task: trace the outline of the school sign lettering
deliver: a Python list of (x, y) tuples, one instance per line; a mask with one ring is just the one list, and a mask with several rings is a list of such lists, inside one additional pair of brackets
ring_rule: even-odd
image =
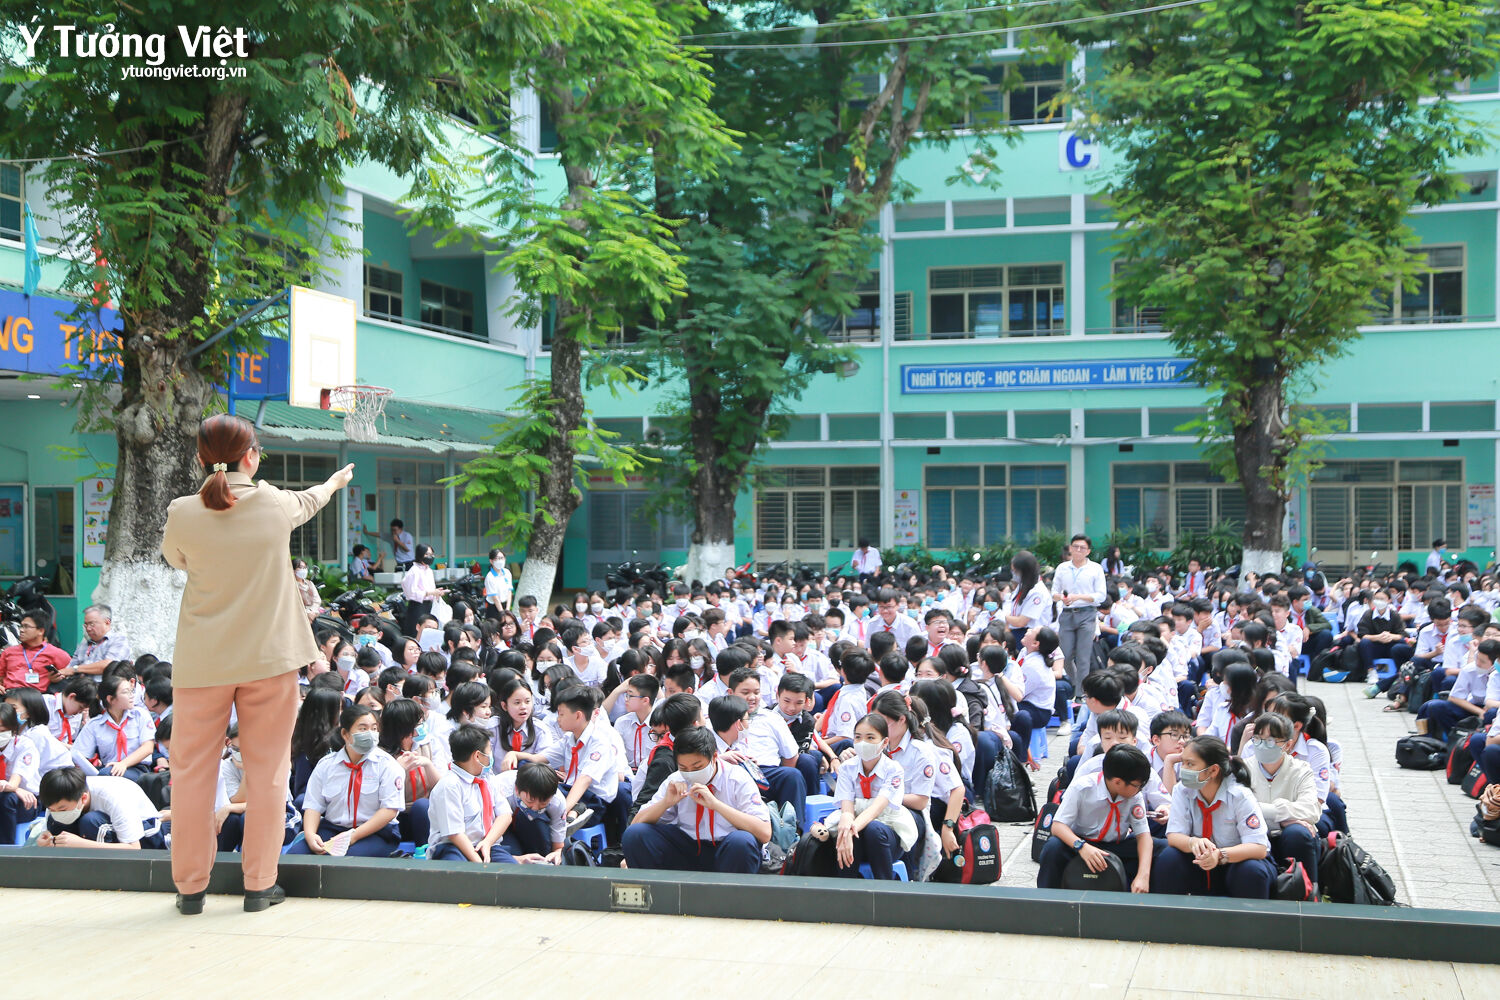
[(1061, 390), (1104, 388), (1152, 388), (1189, 385), (1185, 374), (1191, 362), (1180, 358), (1058, 362), (1034, 362), (991, 364), (903, 365), (901, 369), (901, 394)]

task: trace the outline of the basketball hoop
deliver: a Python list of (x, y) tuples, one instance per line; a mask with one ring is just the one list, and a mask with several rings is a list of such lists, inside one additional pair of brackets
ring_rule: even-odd
[(383, 418), (385, 407), (393, 392), (391, 388), (369, 385), (344, 385), (328, 390), (329, 409), (343, 409), (346, 413), (344, 427), (348, 440), (372, 443), (377, 440), (375, 421), (377, 417)]

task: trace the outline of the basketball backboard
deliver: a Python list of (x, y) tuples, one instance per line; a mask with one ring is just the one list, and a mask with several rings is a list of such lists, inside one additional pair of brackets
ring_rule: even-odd
[(357, 306), (353, 300), (301, 286), (292, 286), (290, 293), (290, 380), (289, 403), (294, 406), (346, 411), (346, 406), (330, 401), (328, 393), (332, 388), (356, 383), (356, 328)]

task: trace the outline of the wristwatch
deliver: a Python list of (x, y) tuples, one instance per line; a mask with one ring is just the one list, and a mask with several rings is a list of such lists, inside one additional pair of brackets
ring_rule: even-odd
[(956, 829), (956, 820), (952, 819), (945, 819), (942, 824), (945, 828), (952, 829)]
[(1081, 838), (1077, 838), (1071, 846), (1075, 852), (1079, 852), (1086, 843), (1085, 839)]

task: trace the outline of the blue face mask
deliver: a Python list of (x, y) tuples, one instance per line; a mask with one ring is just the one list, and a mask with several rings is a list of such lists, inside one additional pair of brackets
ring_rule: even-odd
[(375, 642), (376, 636), (362, 634), (357, 636), (355, 642), (356, 646), (362, 648), (370, 645)]
[(427, 742), (429, 731), (426, 721), (418, 725), (414, 734), (414, 741), (419, 744)]
[(998, 608), (998, 603), (991, 601), (986, 601), (983, 605), (983, 609), (988, 612), (995, 612)]
[(544, 815), (544, 811), (532, 809), (518, 803), (517, 808), (521, 815), (530, 820), (540, 820)]

